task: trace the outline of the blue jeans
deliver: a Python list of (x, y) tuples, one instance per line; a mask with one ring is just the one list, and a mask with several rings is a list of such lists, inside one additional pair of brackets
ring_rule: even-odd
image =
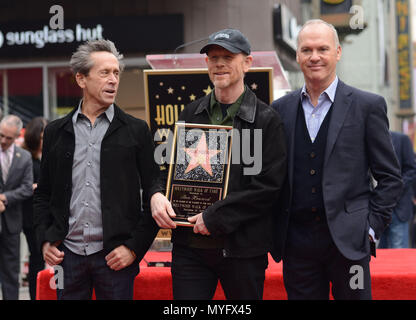
[(118, 271), (114, 271), (108, 267), (105, 258), (106, 254), (102, 251), (88, 256), (83, 256), (75, 254), (63, 245), (58, 248), (64, 251), (64, 258), (61, 264), (63, 271), (63, 286), (59, 289), (59, 280), (57, 277), (57, 296), (58, 300), (90, 300), (92, 296), (92, 292), (94, 287), (97, 300), (133, 300), (134, 280), (139, 271), (139, 265), (136, 259), (130, 266)]
[(400, 221), (397, 215), (393, 211), (392, 218), (392, 222), (388, 227), (383, 233), (380, 238), (380, 242), (377, 248), (408, 248), (409, 240), (409, 226), (408, 222), (404, 222)]

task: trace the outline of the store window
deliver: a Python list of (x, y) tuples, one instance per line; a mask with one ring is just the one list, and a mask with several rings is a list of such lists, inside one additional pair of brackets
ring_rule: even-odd
[(69, 68), (61, 67), (57, 68), (48, 68), (48, 85), (50, 113), (50, 118), (54, 119), (62, 117), (69, 113), (74, 107), (78, 105), (80, 100), (82, 96), (82, 92), (80, 88), (76, 82), (75, 78)]
[(43, 101), (42, 78), (42, 68), (18, 68), (16, 69), (5, 69), (1, 70), (1, 84), (0, 88), (1, 100), (1, 107), (4, 115), (10, 114), (14, 114), (20, 117), (25, 124), (33, 118), (37, 116), (43, 116)]

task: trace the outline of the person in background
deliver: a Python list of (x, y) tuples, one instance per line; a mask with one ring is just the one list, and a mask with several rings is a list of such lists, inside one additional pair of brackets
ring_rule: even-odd
[[(409, 244), (409, 248), (416, 248), (416, 179), (415, 179), (412, 184), (413, 198), (412, 196), (413, 208), (413, 214), (411, 220), (410, 218), (409, 227), (409, 240), (410, 238)], [(415, 160), (416, 162), (416, 154), (414, 154)]]
[(20, 234), (22, 230), (22, 202), (33, 195), (33, 176), (31, 156), (29, 152), (15, 145), (15, 140), (20, 134), (23, 124), (20, 118), (14, 115), (7, 115), (0, 121), (0, 144), (1, 148), (0, 157), (1, 172), (0, 179), (0, 199), (5, 206), (5, 210), (0, 215), (0, 280), (4, 300), (18, 300), (19, 296), (20, 251)]
[[(23, 229), (27, 242), (30, 256), (29, 257), (29, 270), (28, 274), (29, 290), (31, 300), (36, 300), (36, 280), (38, 272), (44, 268), (44, 261), (41, 252), (38, 247), (36, 240), (33, 224), (33, 196), (23, 202)], [(35, 117), (26, 126), (24, 136), (23, 148), (31, 153), (32, 157), (33, 173), (33, 190), (35, 190), (39, 179), (42, 148), (43, 142), (43, 131), (48, 121), (42, 117)]]

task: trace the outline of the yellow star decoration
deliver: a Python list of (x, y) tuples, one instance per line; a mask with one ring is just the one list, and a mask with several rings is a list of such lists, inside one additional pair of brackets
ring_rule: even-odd
[(164, 84), (165, 83), (161, 82), (158, 84), (162, 87)]
[(208, 85), (207, 89), (203, 89), (204, 93), (207, 95), (208, 95), (212, 92), (212, 88), (209, 86)]
[(167, 89), (168, 93), (169, 94), (173, 94), (174, 90), (174, 89), (170, 87)]
[(180, 96), (176, 99), (179, 101), (183, 100), (182, 99)]
[(183, 86), (182, 85), (181, 90), (185, 90), (186, 88), (187, 87)]
[(193, 93), (191, 96), (189, 96), (190, 101), (195, 101), (196, 97)]
[(256, 90), (258, 87), (259, 86), (255, 83), (254, 82), (251, 86), (252, 91), (253, 90)]
[(160, 96), (158, 94), (154, 97), (157, 99), (159, 99)]

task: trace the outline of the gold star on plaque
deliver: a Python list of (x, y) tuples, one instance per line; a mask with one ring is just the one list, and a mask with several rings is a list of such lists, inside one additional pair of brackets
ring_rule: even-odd
[(160, 97), (158, 94), (154, 97), (157, 99), (161, 98)]
[(183, 100), (182, 99), (180, 96), (176, 99), (179, 101)]
[(183, 86), (182, 85), (181, 90), (186, 90), (186, 88), (187, 87)]
[(158, 84), (162, 87), (164, 84), (165, 83), (161, 82)]
[(168, 93), (169, 94), (173, 94), (174, 90), (174, 89), (170, 87), (167, 89)]
[(208, 149), (205, 132), (203, 132), (199, 141), (195, 148), (184, 148), (185, 152), (191, 157), (190, 161), (185, 171), (187, 173), (196, 168), (200, 166), (211, 176), (213, 176), (212, 169), (210, 162), (210, 158), (216, 155), (222, 151), (220, 150), (214, 150)]
[(208, 85), (207, 89), (203, 89), (204, 93), (207, 95), (208, 95), (212, 92), (212, 88), (209, 86)]
[(251, 89), (253, 90), (257, 90), (258, 86), (256, 83), (254, 83), (251, 85)]
[(189, 96), (190, 101), (195, 101), (196, 97), (194, 94), (191, 94), (191, 96)]

